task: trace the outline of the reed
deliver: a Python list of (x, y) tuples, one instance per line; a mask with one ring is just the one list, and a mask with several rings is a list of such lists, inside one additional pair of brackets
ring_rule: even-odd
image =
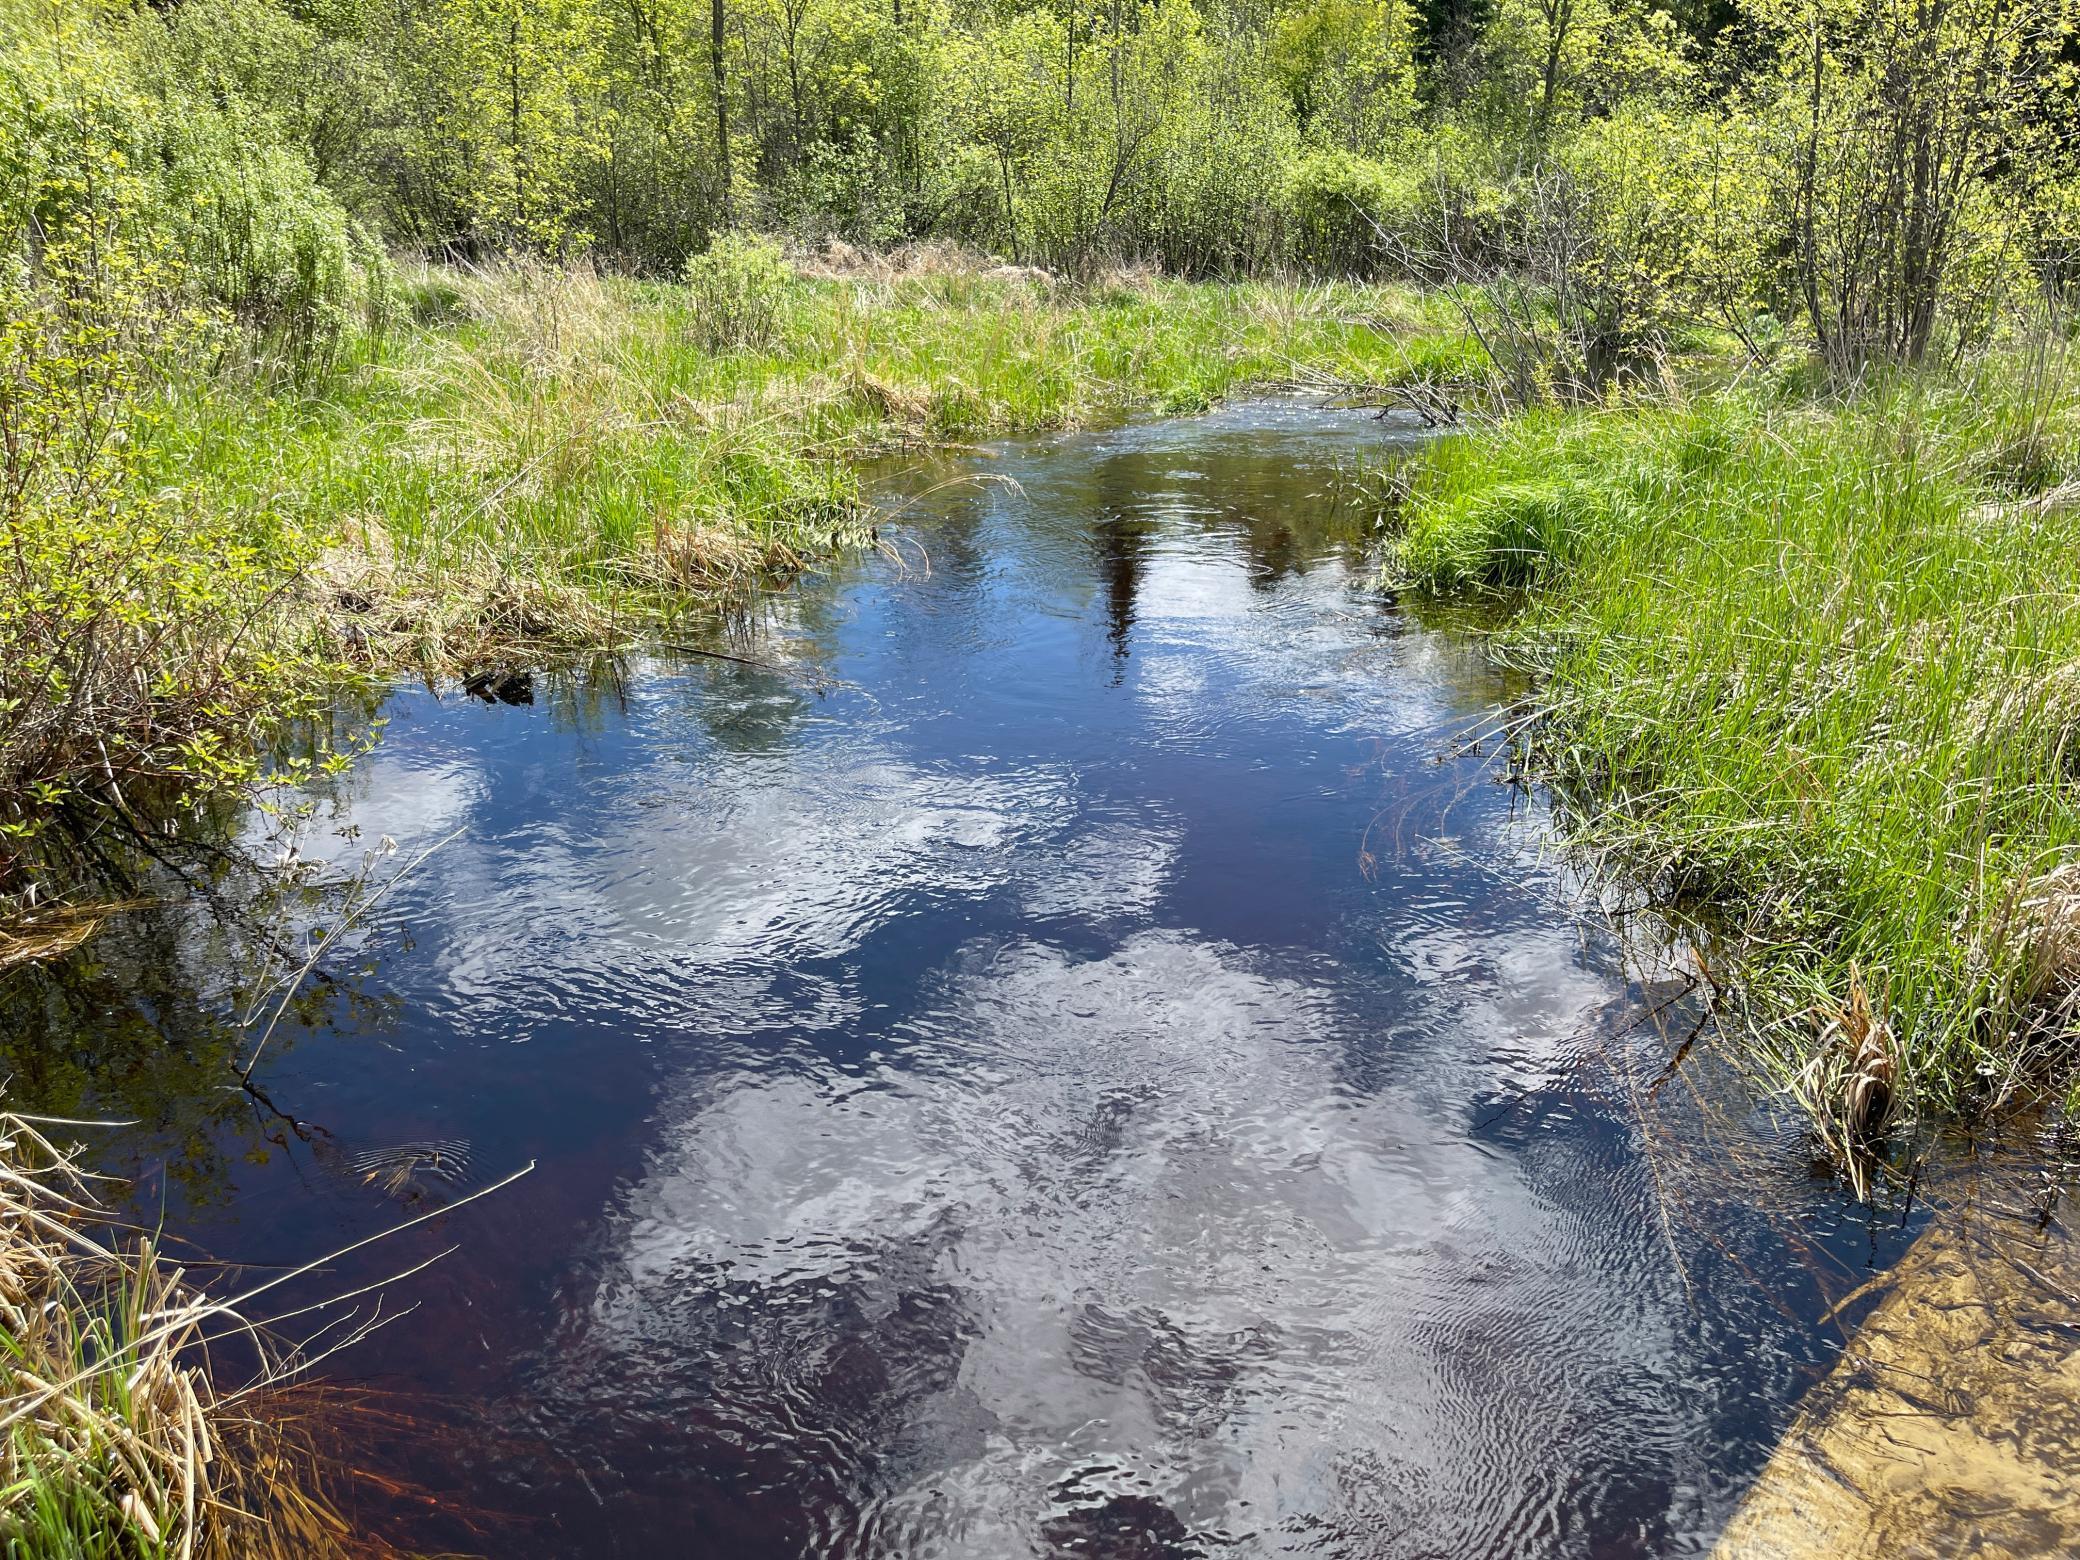
[[(296, 1361), (226, 1305), (210, 1298), (150, 1239), (128, 1241), (94, 1198), (92, 1179), (28, 1117), (0, 1113), (0, 1553), (23, 1560), (191, 1560), (284, 1560), (363, 1553), (321, 1489), (318, 1458), (295, 1418), (272, 1411)], [(231, 1388), (212, 1366), (229, 1338), (259, 1364)]]

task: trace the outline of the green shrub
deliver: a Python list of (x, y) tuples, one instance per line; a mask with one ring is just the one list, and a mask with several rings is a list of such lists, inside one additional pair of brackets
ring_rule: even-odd
[(154, 285), (155, 272), (104, 231), (89, 242), (74, 229), (51, 234), (40, 274), (18, 267), (0, 289), (0, 584), (0, 899), (37, 890), (44, 832), (68, 813), (87, 806), (130, 806), (169, 787), (208, 790), (245, 781), (257, 771), (260, 737), (276, 721), (300, 713), (318, 691), (287, 637), (281, 593), (307, 557), (295, 535), (196, 505), (192, 495), (157, 490), (139, 477), (139, 436), (148, 431), (143, 382), (155, 353), (192, 348), (197, 324)]
[(1290, 257), (1310, 270), (1345, 275), (1397, 275), (1430, 282), (1459, 279), (1495, 268), (1507, 251), (1506, 236), (1516, 217), (1514, 171), (1506, 165), (1506, 149), (1446, 124), (1419, 135), (1405, 136), (1374, 158), (1343, 151), (1314, 151), (1297, 158), (1287, 174)]
[(687, 261), (684, 278), (692, 310), (694, 336), (708, 351), (765, 350), (778, 340), (782, 304), (793, 277), (777, 241), (746, 233), (718, 234), (706, 252)]
[(346, 212), (317, 182), (302, 152), (284, 139), (276, 118), (221, 85), (209, 91), (168, 64), (166, 26), (150, 11), (125, 22), (97, 19), (93, 8), (46, 8), (9, 4), (14, 24), (0, 40), (0, 250), (34, 270), (63, 235), (96, 228), (155, 258), (160, 283), (229, 316), (301, 363), (323, 362), (350, 323), (357, 290), (369, 304), (379, 299), (387, 266), (373, 242), (356, 244)]
[(1405, 236), (1410, 195), (1406, 182), (1375, 161), (1341, 150), (1311, 151), (1299, 157), (1288, 174), (1287, 193), (1291, 225), (1290, 247), (1293, 258), (1312, 271), (1353, 276), (1369, 276), (1401, 267), (1397, 240)]
[(1752, 126), (1733, 116), (1668, 110), (1651, 104), (1630, 104), (1581, 128), (1555, 151), (1556, 186), (1537, 211), (1541, 226), (1532, 239), (1549, 253), (1529, 257), (1531, 273), (1552, 280), (1577, 302), (1566, 325), (1574, 368), (1599, 389), (1621, 370), (1639, 367), (1666, 351), (1674, 333), (1687, 322), (1710, 317), (1744, 330), (1762, 275), (1768, 200)]
[(305, 362), (327, 359), (352, 321), (351, 306), (358, 279), (347, 215), (336, 200), (316, 184), (306, 163), (289, 147), (250, 139), (232, 116), (210, 109), (172, 103), (159, 144), (161, 215), (158, 224), (184, 262), (187, 281), (197, 292), (293, 358)]
[(136, 805), (141, 793), (234, 784), (254, 774), (260, 733), (316, 694), (286, 630), (282, 593), (308, 556), (304, 540), (273, 524), (269, 507), (243, 515), (144, 476), (142, 465), (168, 386), (236, 341), (230, 319), (240, 317), (306, 356), (329, 352), (345, 322), (343, 303), (351, 276), (344, 216), (280, 146), (239, 141), (223, 111), (141, 91), (130, 35), (93, 25), (93, 11), (13, 8), (0, 64), (0, 408), (0, 862), (0, 897), (63, 887), (37, 878), (42, 836), (54, 821), (82, 807)]

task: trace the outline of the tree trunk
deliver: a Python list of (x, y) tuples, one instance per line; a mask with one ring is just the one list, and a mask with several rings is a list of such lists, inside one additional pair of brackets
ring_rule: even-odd
[(509, 17), (508, 39), (509, 123), (515, 188), (513, 220), (517, 223), (523, 223), (527, 199), (525, 153), (523, 145), (520, 67), (519, 14), (516, 8)]
[(1572, 18), (1572, 0), (1548, 0), (1544, 7), (1548, 32), (1548, 44), (1541, 74), (1541, 92), (1534, 125), (1534, 138), (1542, 144), (1547, 135), (1556, 101), (1560, 62)]
[(724, 56), (725, 44), (725, 0), (711, 0), (710, 62), (713, 80), (723, 214), (725, 222), (733, 221), (731, 159)]
[(1010, 161), (1009, 156), (1000, 151), (999, 159), (1006, 224), (1014, 263), (1020, 263), (1022, 259), (1017, 232)]

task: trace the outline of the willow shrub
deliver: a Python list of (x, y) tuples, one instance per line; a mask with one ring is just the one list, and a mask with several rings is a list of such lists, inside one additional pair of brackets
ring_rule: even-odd
[(255, 773), (260, 736), (272, 722), (301, 710), (317, 691), (288, 634), (283, 599), (307, 552), (294, 533), (214, 511), (193, 494), (151, 490), (139, 478), (137, 442), (147, 423), (151, 356), (193, 343), (202, 326), (159, 291), (159, 272), (120, 243), (104, 239), (92, 258), (52, 251), (41, 275), (0, 285), (0, 642), (0, 896), (46, 893), (65, 887), (44, 872), (41, 846), (54, 823), (85, 808), (127, 807), (170, 786), (209, 789), (242, 782)]
[(347, 222), (286, 151), (243, 142), (221, 108), (157, 95), (146, 86), (142, 36), (118, 12), (0, 2), (9, 28), (0, 47), (0, 478), (0, 897), (44, 897), (68, 886), (44, 848), (56, 821), (102, 808), (128, 809), (144, 793), (235, 785), (254, 774), (260, 733), (318, 693), (309, 647), (292, 636), (284, 600), (312, 549), (264, 504), (226, 510), (207, 488), (147, 480), (143, 464), (173, 374), (251, 350), (240, 317), (305, 355), (326, 353), (346, 325)]
[(684, 274), (687, 298), (692, 308), (695, 338), (711, 353), (744, 348), (762, 351), (774, 344), (779, 330), (781, 307), (793, 279), (779, 243), (756, 234), (726, 233), (718, 236), (705, 252), (688, 260)]
[(30, 0), (0, 0), (0, 252), (34, 277), (49, 250), (113, 239), (154, 260), (153, 287), (207, 311), (226, 314), (253, 338), (304, 366), (327, 362), (350, 326), (365, 322), (388, 288), (389, 266), (376, 246), (357, 235), (343, 206), (318, 183), (306, 156), (268, 105), (241, 96), (236, 82), (208, 82), (176, 69), (172, 38), (157, 14), (90, 5), (49, 6)]

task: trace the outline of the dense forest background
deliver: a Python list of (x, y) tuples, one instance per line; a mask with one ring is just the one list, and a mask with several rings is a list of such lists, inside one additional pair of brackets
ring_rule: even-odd
[[(1553, 382), (1598, 386), (1696, 320), (1765, 338), (1791, 322), (1839, 368), (1969, 345), (2017, 299), (2063, 285), (2074, 207), (2072, 6), (2062, 0), (1266, 0), (0, 0), (0, 221), (15, 261), (42, 272), (86, 230), (131, 245), (136, 267), (179, 268), (193, 294), (249, 325), (320, 345), (381, 289), (385, 255), (408, 251), (471, 261), (520, 251), (667, 276), (731, 228), (872, 246), (943, 238), (1077, 278), (1125, 261), (1188, 276), (1298, 272), (1486, 284), (1497, 342), (1556, 321), (1573, 350), (1538, 370)], [(1537, 290), (1513, 308), (1498, 278)]]

